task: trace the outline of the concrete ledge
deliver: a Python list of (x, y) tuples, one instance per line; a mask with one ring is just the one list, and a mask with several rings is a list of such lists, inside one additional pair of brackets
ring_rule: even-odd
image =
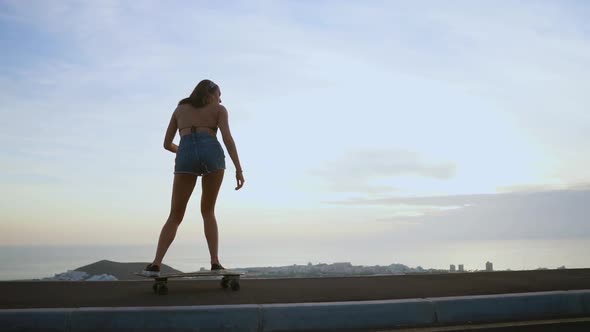
[(582, 298), (582, 301), (585, 314), (586, 313), (590, 312), (590, 290), (586, 291), (580, 291), (579, 294)]
[(557, 317), (590, 316), (590, 290), (566, 291), (416, 299), (375, 301), (312, 303), (191, 306), (63, 308), (51, 309), (12, 309), (0, 310), (1, 331), (65, 331), (69, 332), (88, 331), (283, 331), (311, 331), (373, 328), (420, 327), (439, 325), (511, 321)]
[(0, 321), (4, 324), (0, 331), (65, 331), (69, 332), (112, 331), (215, 331), (226, 331), (255, 332), (259, 330), (260, 305), (217, 305), (215, 306), (181, 306), (159, 307), (119, 307), (73, 308), (53, 309), (48, 313), (43, 309), (26, 309), (0, 310)]
[(438, 323), (443, 324), (452, 324), (496, 322), (502, 321), (535, 319), (571, 316), (578, 316), (590, 313), (589, 308), (584, 306), (584, 298), (590, 299), (590, 291), (557, 291), (553, 292), (526, 293), (493, 295), (435, 298), (428, 299), (434, 304)]
[(263, 316), (263, 331), (285, 331), (328, 330), (348, 328), (352, 329), (373, 328), (383, 328), (399, 326), (425, 326), (434, 324), (436, 320), (433, 303), (415, 298), (408, 300), (396, 300), (374, 301), (345, 302), (261, 305)]
[(228, 331), (253, 332), (258, 331), (259, 319), (259, 305), (232, 305), (218, 306), (163, 307), (149, 308), (144, 307), (126, 308), (82, 308), (73, 312), (71, 319), (71, 331), (81, 332), (100, 331), (193, 331)]
[(0, 324), (2, 324), (1, 331), (44, 331), (53, 332), (70, 331), (69, 324), (71, 309), (8, 309), (6, 310), (0, 310)]

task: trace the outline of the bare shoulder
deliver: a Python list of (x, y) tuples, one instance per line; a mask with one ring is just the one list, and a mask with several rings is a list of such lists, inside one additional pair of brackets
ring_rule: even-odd
[(185, 110), (186, 109), (186, 105), (179, 105), (175, 108), (174, 113), (175, 114), (179, 113)]
[(178, 115), (178, 113), (180, 113), (181, 108), (182, 110), (182, 105), (178, 105), (174, 110), (174, 112), (172, 112), (172, 116), (175, 117), (179, 116)]
[(218, 105), (216, 105), (217, 118), (220, 119), (224, 119), (228, 117), (228, 112), (225, 106), (224, 106), (220, 104)]
[(187, 111), (187, 105), (178, 105), (174, 111), (173, 114), (173, 116), (177, 119), (186, 117)]
[(227, 113), (227, 110), (225, 106), (220, 104), (218, 104), (217, 107), (219, 112)]

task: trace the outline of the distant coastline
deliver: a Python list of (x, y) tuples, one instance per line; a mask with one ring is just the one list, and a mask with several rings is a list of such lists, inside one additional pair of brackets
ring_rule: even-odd
[[(456, 271), (451, 270), (416, 267), (409, 267), (403, 264), (377, 265), (373, 266), (353, 265), (349, 262), (340, 262), (329, 264), (321, 263), (315, 264), (279, 266), (236, 268), (232, 268), (232, 270), (246, 273), (243, 278), (295, 278), (318, 277), (353, 276), (392, 275), (435, 273), (456, 273), (485, 272), (478, 270)], [(39, 281), (104, 281), (127, 280), (142, 280), (142, 278), (133, 274), (142, 270), (147, 263), (141, 262), (117, 262), (106, 260), (102, 260), (94, 263), (48, 277), (40, 279), (32, 279)], [(162, 273), (180, 273), (193, 271), (181, 271), (167, 265), (162, 265)], [(547, 270), (547, 268), (539, 268), (536, 270)], [(564, 265), (557, 269), (565, 269)], [(207, 271), (204, 267), (199, 271)]]
[[(466, 273), (484, 270), (487, 260), (494, 262), (494, 270), (509, 270), (518, 271), (533, 270), (543, 267), (553, 269), (565, 265), (569, 269), (589, 268), (587, 260), (580, 259), (579, 252), (590, 251), (590, 240), (567, 240), (501, 241), (473, 242), (451, 246), (435, 245), (420, 250), (410, 247), (393, 248), (377, 252), (367, 249), (360, 249), (349, 256), (346, 252), (331, 253), (319, 250), (317, 257), (305, 251), (295, 252), (268, 251), (257, 247), (250, 248), (245, 253), (227, 245), (224, 249), (222, 261), (227, 268), (233, 269), (237, 268), (250, 269), (273, 267), (287, 269), (312, 262), (316, 267), (323, 263), (350, 262), (354, 265), (361, 265), (369, 271), (371, 266), (381, 269), (394, 263), (401, 263), (407, 266), (414, 266), (413, 271), (408, 272), (392, 270), (396, 273), (411, 273), (419, 271), (418, 265), (422, 266), (426, 272), (439, 273), (449, 269), (449, 265), (455, 264), (458, 272), (462, 264)], [(38, 280), (106, 259), (115, 262), (143, 262), (147, 264), (152, 257), (155, 244), (149, 245), (30, 245), (0, 246), (0, 264), (6, 268), (0, 274), (0, 280)], [(195, 244), (176, 243), (163, 263), (175, 269), (183, 271), (196, 271), (210, 266), (206, 245)], [(289, 271), (284, 274), (279, 271), (266, 271), (268, 277), (289, 275)], [(549, 256), (535, 249), (554, 247)], [(265, 271), (252, 271), (253, 275)], [(96, 271), (97, 274), (109, 272)], [(144, 269), (140, 264), (137, 269)]]
[[(279, 266), (275, 267), (270, 266), (262, 267), (231, 268), (233, 270), (245, 273), (245, 278), (286, 278), (309, 277), (338, 276), (360, 276), (390, 274), (423, 273), (425, 272), (436, 273), (443, 273), (449, 271), (434, 269), (425, 269), (421, 267), (412, 268), (402, 264), (393, 264), (385, 266), (355, 266), (348, 262), (327, 264), (323, 263), (316, 264)], [(147, 263), (140, 263), (134, 262), (130, 263), (109, 261), (110, 260), (100, 260), (100, 261), (48, 277), (33, 280), (49, 281), (54, 280), (58, 281), (63, 280), (81, 281), (90, 280), (104, 281), (119, 280), (141, 280), (142, 278), (134, 275), (133, 273), (141, 271)], [(163, 273), (173, 273), (192, 272), (190, 271), (181, 271), (164, 264), (161, 268)], [(207, 271), (204, 267), (199, 271)]]

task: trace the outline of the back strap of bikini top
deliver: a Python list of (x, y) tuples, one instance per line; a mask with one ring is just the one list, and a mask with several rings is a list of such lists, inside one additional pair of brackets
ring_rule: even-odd
[(179, 131), (179, 132), (183, 130), (184, 129), (191, 128), (191, 133), (195, 133), (196, 132), (196, 128), (207, 128), (211, 129), (216, 132), (217, 131), (217, 127), (198, 126), (194, 126), (194, 125), (190, 127), (181, 128)]

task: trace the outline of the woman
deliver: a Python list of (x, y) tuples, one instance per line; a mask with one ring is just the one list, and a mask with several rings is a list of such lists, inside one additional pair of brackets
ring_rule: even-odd
[[(225, 146), (236, 168), (237, 191), (243, 186), (244, 179), (236, 147), (230, 131), (228, 120), (228, 113), (225, 107), (220, 104), (220, 87), (210, 80), (202, 80), (195, 88), (190, 97), (181, 100), (173, 114), (166, 132), (164, 142), (164, 148), (176, 154), (172, 197), (170, 214), (160, 234), (155, 260), (144, 269), (143, 274), (149, 276), (159, 276), (161, 263), (165, 254), (175, 237), (178, 227), (183, 219), (188, 201), (191, 195), (198, 176), (202, 176), (201, 212), (204, 222), (204, 229), (211, 258), (211, 270), (220, 270), (225, 268), (219, 263), (218, 252), (218, 231), (214, 209), (219, 190), (223, 179), (225, 167), (225, 156), (222, 148), (216, 137), (217, 128), (220, 129)], [(179, 146), (174, 145), (173, 141), (177, 128), (181, 137)]]

